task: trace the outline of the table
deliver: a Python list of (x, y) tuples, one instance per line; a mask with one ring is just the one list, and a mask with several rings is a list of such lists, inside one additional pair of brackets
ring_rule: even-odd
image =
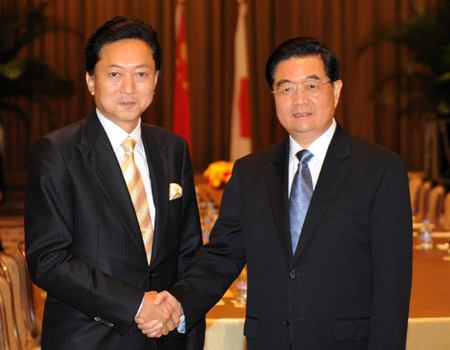
[(214, 224), (218, 216), (219, 208), (223, 192), (223, 189), (215, 189), (211, 187), (201, 175), (196, 175), (195, 180), (196, 192), (198, 204), (203, 236), (203, 243), (206, 244), (209, 240), (209, 235)]
[(222, 299), (214, 308), (210, 310), (206, 316), (206, 329), (204, 350), (246, 350), (246, 340), (243, 334), (243, 329), (245, 317), (245, 305), (234, 303), (231, 291), (227, 291), (226, 295)]
[[(411, 298), (406, 350), (450, 350), (450, 262), (443, 261), (442, 257), (446, 255), (446, 251), (439, 249), (449, 240), (438, 234), (434, 239), (435, 247), (428, 251), (413, 249), (413, 280)], [(246, 345), (243, 330), (245, 315), (245, 307), (236, 307), (232, 300), (232, 294), (229, 290), (222, 300), (206, 315), (206, 328), (205, 350), (246, 350)], [(416, 244), (416, 238), (413, 243)]]
[[(446, 250), (437, 249), (447, 242), (450, 237), (450, 232), (440, 232), (439, 228), (434, 228), (433, 237), (435, 245), (434, 249), (427, 251), (413, 249), (413, 281), (412, 286), (406, 350), (450, 350), (450, 262), (443, 262), (442, 257), (446, 254)], [(230, 290), (218, 305), (213, 308), (206, 316), (207, 327), (205, 345), (205, 350), (245, 350), (246, 346), (243, 331), (245, 316), (245, 308), (236, 308), (232, 302), (232, 295)], [(202, 177), (196, 176), (197, 193), (199, 197), (199, 202), (203, 203), (206, 222), (202, 222), (206, 231), (204, 238), (206, 243), (209, 237), (209, 231), (218, 212), (223, 190), (211, 188)], [(416, 242), (417, 230), (421, 224), (415, 223), (414, 228), (414, 246)]]
[[(413, 249), (413, 279), (411, 295), (410, 312), (410, 318), (450, 317), (450, 262), (443, 261), (442, 258), (446, 255), (446, 251), (440, 249), (448, 240), (444, 238), (438, 238), (434, 237), (434, 248), (428, 251)], [(412, 244), (417, 244), (415, 237)]]
[[(446, 350), (450, 349), (450, 262), (446, 262), (441, 259), (446, 255), (446, 250), (441, 250), (448, 241), (448, 239), (444, 237), (449, 235), (436, 232), (433, 237), (434, 243), (434, 248), (428, 251), (413, 249), (413, 278), (407, 340), (407, 350)], [(414, 247), (417, 244), (416, 237), (413, 241)]]

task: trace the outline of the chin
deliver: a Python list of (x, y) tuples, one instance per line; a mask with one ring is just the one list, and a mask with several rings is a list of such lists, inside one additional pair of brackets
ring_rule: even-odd
[(296, 124), (290, 129), (294, 132), (299, 133), (305, 133), (314, 131), (314, 128), (312, 126), (306, 125)]

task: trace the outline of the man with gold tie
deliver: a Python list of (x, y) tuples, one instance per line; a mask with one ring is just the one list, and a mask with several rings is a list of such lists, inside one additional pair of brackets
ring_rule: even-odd
[(204, 337), (204, 319), (184, 337), (170, 335), (157, 339), (149, 339), (136, 327), (135, 318), (158, 319), (161, 325), (156, 336), (166, 335), (178, 325), (180, 315), (167, 303), (156, 306), (152, 303), (157, 291), (169, 289), (181, 275), (202, 241), (190, 156), (185, 140), (161, 128), (141, 123), (141, 115), (152, 102), (162, 61), (161, 49), (155, 31), (145, 22), (125, 17), (116, 17), (97, 29), (87, 41), (85, 49), (87, 85), (97, 107), (87, 118), (43, 137), (35, 143), (31, 157), (26, 192), (25, 215), (26, 255), (32, 280), (47, 292), (42, 331), (42, 349), (68, 350), (179, 349), (202, 350)]

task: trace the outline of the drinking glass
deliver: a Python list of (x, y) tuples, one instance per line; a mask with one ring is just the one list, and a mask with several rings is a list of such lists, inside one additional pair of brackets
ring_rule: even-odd
[(443, 258), (444, 261), (446, 261), (450, 262), (450, 239), (449, 237), (447, 244), (447, 252), (445, 256)]

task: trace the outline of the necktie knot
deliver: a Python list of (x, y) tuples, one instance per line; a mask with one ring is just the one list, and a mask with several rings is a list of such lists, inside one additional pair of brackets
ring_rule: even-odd
[(128, 153), (133, 152), (136, 145), (137, 141), (130, 136), (126, 136), (128, 137), (122, 142), (121, 146), (125, 151), (125, 153)]
[(297, 152), (296, 155), (296, 156), (300, 162), (304, 165), (308, 165), (309, 161), (313, 158), (313, 154), (309, 151), (307, 149), (303, 149), (303, 150)]

